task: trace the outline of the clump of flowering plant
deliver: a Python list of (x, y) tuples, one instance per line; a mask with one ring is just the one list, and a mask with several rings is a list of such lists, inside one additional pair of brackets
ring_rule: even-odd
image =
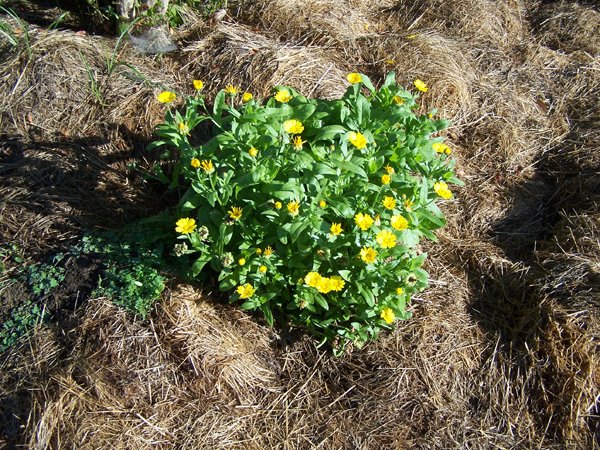
[[(218, 273), (219, 286), (246, 310), (261, 310), (270, 325), (275, 315), (306, 329), (341, 352), (350, 344), (359, 347), (398, 320), (411, 317), (407, 307), (412, 295), (428, 286), (428, 274), (421, 268), (426, 256), (416, 248), (422, 238), (437, 240), (432, 231), (445, 225), (444, 217), (437, 204), (452, 197), (450, 185), (460, 183), (454, 175), (450, 149), (436, 133), (447, 127), (447, 121), (433, 119), (431, 114), (418, 114), (417, 96), (396, 83), (394, 72), (388, 75), (383, 85), (377, 90), (365, 74), (349, 74), (350, 85), (341, 100), (308, 99), (289, 87), (278, 86), (264, 104), (231, 84), (217, 95), (211, 112), (207, 112), (202, 94), (187, 97), (182, 113), (168, 110), (165, 123), (156, 128), (161, 139), (154, 146), (167, 144), (178, 149), (178, 163), (173, 176), (187, 187), (173, 219), (173, 232), (187, 246), (177, 254), (190, 259), (190, 275), (196, 276), (208, 265)], [(212, 122), (216, 133), (206, 142), (192, 142), (190, 131), (204, 119)], [(426, 91), (425, 83), (417, 79), (417, 90)]]

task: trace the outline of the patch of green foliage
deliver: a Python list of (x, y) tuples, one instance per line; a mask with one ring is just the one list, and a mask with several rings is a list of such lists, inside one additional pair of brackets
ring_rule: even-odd
[[(164, 123), (157, 127), (158, 140), (150, 148), (166, 145), (177, 150), (178, 160), (170, 186), (187, 188), (180, 201), (172, 225), (180, 243), (173, 249), (187, 261), (189, 275), (198, 276), (206, 265), (219, 273), (220, 288), (245, 310), (261, 310), (269, 324), (273, 324), (275, 315), (294, 325), (302, 326), (341, 353), (348, 344), (359, 348), (396, 321), (410, 318), (409, 301), (428, 285), (428, 274), (422, 267), (426, 257), (419, 247), (421, 239), (437, 240), (433, 232), (446, 224), (438, 203), (453, 197), (449, 184), (462, 184), (454, 175), (454, 160), (440, 133), (449, 123), (435, 117), (436, 110), (423, 114), (417, 102), (418, 94), (396, 83), (395, 73), (389, 73), (380, 89), (375, 87), (365, 74), (351, 73), (347, 78), (350, 84), (342, 98), (336, 100), (308, 99), (289, 87), (276, 85), (273, 95), (263, 103), (237, 86), (229, 85), (216, 95), (212, 111), (205, 107), (202, 83), (195, 82), (196, 94), (185, 97), (182, 110), (168, 109)], [(216, 133), (207, 143), (196, 142), (192, 130), (204, 120), (212, 123)], [(175, 93), (163, 92), (158, 99), (164, 103), (176, 101)], [(422, 93), (428, 89), (424, 82), (415, 79), (414, 88)]]
[(12, 310), (10, 317), (0, 325), (0, 353), (5, 351), (9, 348), (14, 345), (24, 336), (38, 324), (44, 320), (46, 313), (39, 305), (29, 300), (28, 300)]
[(36, 296), (44, 296), (49, 294), (64, 281), (65, 275), (65, 269), (56, 265), (63, 258), (63, 254), (59, 254), (53, 258), (53, 263), (49, 263), (35, 264), (27, 267), (26, 270), (28, 284), (32, 292)]
[(158, 269), (165, 266), (165, 262), (162, 257), (162, 247), (154, 248), (136, 232), (127, 232), (121, 235), (114, 233), (106, 233), (101, 236), (85, 236), (80, 247), (81, 253), (95, 255), (101, 258), (105, 266), (97, 286), (92, 295), (108, 297), (128, 311), (145, 319), (154, 304), (159, 298), (165, 286), (165, 279), (160, 273)]

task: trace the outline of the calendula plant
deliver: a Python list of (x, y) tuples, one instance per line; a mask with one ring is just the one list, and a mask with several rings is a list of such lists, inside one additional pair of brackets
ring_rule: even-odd
[[(220, 288), (245, 310), (261, 310), (270, 325), (275, 315), (310, 331), (341, 354), (350, 344), (359, 348), (397, 320), (411, 317), (407, 307), (412, 295), (428, 286), (428, 273), (421, 268), (426, 257), (417, 247), (422, 237), (436, 241), (433, 231), (446, 224), (437, 202), (453, 197), (448, 184), (461, 184), (454, 174), (450, 149), (437, 134), (449, 125), (447, 121), (434, 119), (432, 114), (418, 114), (417, 96), (398, 84), (392, 72), (378, 90), (364, 74), (352, 73), (347, 78), (350, 84), (342, 99), (334, 100), (308, 99), (290, 87), (275, 86), (274, 95), (262, 103), (230, 84), (216, 96), (211, 112), (206, 111), (200, 80), (194, 80), (195, 95), (187, 96), (181, 112), (168, 109), (165, 122), (156, 129), (161, 139), (152, 146), (168, 145), (178, 150), (178, 160), (171, 185), (187, 188), (177, 208), (172, 227), (180, 242), (173, 251), (182, 258), (189, 258), (190, 275), (196, 276), (208, 265), (219, 274)], [(215, 133), (206, 143), (195, 142), (190, 132), (204, 120), (212, 122)], [(158, 100), (169, 104), (177, 98), (174, 93), (161, 93)], [(416, 91), (426, 91), (425, 83), (416, 79)]]

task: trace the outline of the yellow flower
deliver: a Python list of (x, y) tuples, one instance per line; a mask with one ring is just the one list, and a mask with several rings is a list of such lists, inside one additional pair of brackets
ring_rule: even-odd
[(176, 94), (172, 92), (168, 91), (163, 91), (157, 96), (157, 100), (161, 103), (169, 103), (173, 102), (176, 98)]
[(432, 144), (432, 148), (438, 153), (443, 154), (448, 154), (448, 155), (452, 153), (452, 151), (446, 144), (437, 142)]
[(388, 324), (394, 323), (393, 322), (395, 318), (395, 315), (392, 309), (388, 307), (385, 307), (381, 312), (380, 317)]
[(239, 295), (240, 299), (245, 299), (249, 298), (254, 294), (255, 290), (255, 289), (251, 284), (247, 283), (246, 284), (238, 286), (236, 290), (237, 294)]
[(385, 64), (389, 65), (393, 65), (396, 64), (396, 60), (390, 58), (385, 60)]
[(203, 170), (207, 173), (211, 173), (214, 172), (214, 167), (211, 160), (204, 160), (201, 162), (201, 166)]
[(365, 148), (367, 144), (367, 139), (362, 133), (353, 131), (348, 134), (348, 139), (355, 147), (359, 149), (363, 149)]
[(443, 181), (439, 181), (434, 184), (434, 190), (438, 195), (444, 199), (448, 199), (452, 198), (452, 193), (449, 189), (447, 184)]
[(326, 201), (322, 199), (322, 200), (319, 201), (319, 207), (321, 208), (325, 208), (327, 205)]
[(298, 215), (299, 211), (300, 204), (296, 201), (292, 201), (287, 204), (287, 209), (290, 215), (294, 216)]
[(267, 271), (267, 267), (265, 265), (261, 265), (259, 268), (259, 272), (262, 273), (266, 273)]
[(402, 97), (396, 95), (396, 96), (393, 97), (393, 103), (399, 106), (405, 103), (405, 100), (401, 98)]
[(239, 220), (241, 218), (243, 210), (242, 208), (235, 206), (228, 211), (228, 213), (231, 219), (235, 220)]
[(245, 258), (241, 258), (238, 260), (238, 264), (241, 266), (245, 265), (246, 261)]
[(395, 173), (395, 169), (389, 165), (388, 164), (385, 168), (386, 172), (390, 175), (396, 174)]
[(383, 185), (387, 185), (390, 184), (391, 180), (391, 176), (389, 174), (385, 174), (381, 176), (381, 181)]
[(190, 162), (191, 166), (196, 169), (200, 168), (201, 165), (200, 160), (196, 159), (198, 158), (193, 158)]
[(256, 249), (256, 254), (260, 255), (262, 252), (263, 251), (259, 248)]
[(339, 292), (343, 289), (345, 285), (345, 281), (339, 276), (333, 276), (330, 278), (330, 282), (331, 290)]
[(193, 80), (193, 85), (196, 90), (202, 90), (204, 86), (204, 82), (200, 80)]
[(373, 248), (369, 247), (363, 247), (360, 252), (360, 256), (363, 261), (368, 264), (372, 263), (376, 260), (377, 252)]
[(302, 140), (301, 136), (295, 136), (293, 139), (293, 145), (296, 150), (300, 150), (305, 142), (307, 142)]
[(369, 229), (373, 224), (373, 218), (368, 214), (359, 213), (355, 215), (354, 219), (356, 224), (361, 230), (365, 231)]
[(278, 210), (282, 208), (282, 203), (280, 201), (276, 201), (274, 205), (274, 207)]
[(249, 156), (256, 157), (258, 155), (258, 151), (255, 147), (251, 147), (248, 151), (248, 153), (251, 155)]
[(253, 99), (253, 94), (249, 92), (244, 92), (242, 96), (242, 100), (245, 104), (246, 103)]
[(393, 197), (387, 196), (383, 199), (382, 203), (385, 208), (389, 210), (390, 210), (394, 209), (396, 205), (396, 201)]
[(388, 230), (381, 230), (376, 236), (376, 240), (379, 245), (383, 248), (392, 248), (396, 246), (396, 239), (397, 239), (396, 235)]
[(274, 97), (275, 97), (276, 100), (280, 102), (285, 103), (289, 102), (293, 97), (290, 92), (286, 89), (281, 89), (279, 90), (278, 90)]
[(176, 222), (176, 226), (175, 231), (182, 234), (188, 234), (192, 233), (195, 229), (196, 227), (196, 223), (194, 219), (190, 218), (181, 218)]
[(303, 124), (299, 121), (295, 119), (292, 119), (284, 121), (283, 126), (284, 130), (288, 133), (293, 134), (299, 134), (303, 132), (304, 128)]
[(189, 134), (189, 129), (186, 123), (185, 122), (181, 122), (178, 124), (178, 128), (181, 133), (185, 135)]
[(329, 293), (332, 289), (332, 286), (331, 279), (326, 277), (321, 277), (316, 286), (317, 290), (321, 293), (325, 294)]
[(310, 272), (304, 277), (304, 281), (308, 286), (313, 287), (317, 287), (318, 284), (322, 278), (322, 277), (319, 273), (315, 272)]
[(360, 74), (358, 73), (349, 73), (346, 77), (349, 83), (354, 84), (362, 82), (362, 78)]
[(239, 88), (235, 86), (230, 83), (230, 84), (227, 85), (224, 90), (226, 94), (235, 95), (239, 92)]
[(343, 230), (340, 223), (332, 223), (330, 230), (331, 234), (335, 236), (340, 235), (343, 231)]
[(263, 253), (265, 257), (270, 257), (273, 253), (274, 252), (271, 246), (267, 246), (264, 251), (264, 253)]
[(393, 215), (390, 221), (392, 227), (400, 231), (408, 228), (408, 223), (407, 219), (400, 215)]
[(404, 293), (404, 289), (402, 287), (398, 287), (396, 290), (396, 294), (398, 295), (402, 295)]
[(403, 200), (403, 204), (405, 209), (410, 212), (412, 209), (413, 204), (414, 206), (414, 202), (410, 199), (407, 198), (405, 194), (403, 194), (402, 197), (404, 201)]
[(428, 91), (428, 87), (427, 86), (422, 80), (418, 79), (416, 79), (413, 84), (418, 90), (422, 92), (426, 92)]

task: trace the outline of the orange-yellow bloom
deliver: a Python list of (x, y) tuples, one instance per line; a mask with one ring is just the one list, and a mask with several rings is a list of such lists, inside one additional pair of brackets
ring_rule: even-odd
[(255, 293), (255, 289), (251, 284), (247, 283), (246, 284), (238, 286), (236, 290), (237, 294), (239, 295), (240, 299), (245, 299), (249, 298)]
[(407, 219), (400, 215), (393, 215), (390, 221), (392, 227), (400, 231), (408, 228), (408, 223)]
[(279, 89), (275, 95), (275, 99), (280, 102), (285, 103), (289, 102), (293, 97), (290, 92), (286, 89)]
[(360, 252), (360, 256), (363, 261), (368, 264), (372, 263), (376, 260), (377, 252), (377, 251), (370, 247), (363, 247)]
[(161, 103), (169, 103), (173, 102), (176, 98), (176, 94), (172, 92), (168, 91), (163, 91), (157, 96), (157, 100)]
[(241, 207), (233, 206), (228, 212), (230, 218), (237, 221), (238, 220), (242, 217), (243, 210)]
[(381, 176), (381, 181), (383, 185), (387, 185), (390, 184), (391, 180), (391, 176), (389, 174), (385, 174)]
[(395, 318), (395, 315), (392, 309), (388, 307), (385, 307), (381, 312), (380, 317), (388, 324), (394, 323), (393, 322)]
[(393, 197), (387, 196), (383, 199), (382, 203), (385, 208), (389, 210), (390, 210), (394, 209), (396, 205), (396, 201)]
[(193, 80), (193, 85), (196, 90), (202, 90), (204, 86), (204, 82), (200, 80)]
[(195, 229), (196, 227), (196, 223), (194, 219), (190, 218), (181, 218), (176, 222), (176, 226), (175, 231), (182, 234), (188, 234), (192, 233)]
[(373, 224), (374, 221), (372, 217), (368, 214), (359, 213), (355, 215), (354, 219), (356, 224), (361, 230), (365, 231), (369, 229)]
[(343, 231), (343, 230), (340, 223), (332, 223), (330, 230), (331, 234), (335, 236), (340, 235)]
[(362, 78), (360, 74), (358, 73), (349, 73), (346, 78), (351, 84), (354, 84), (362, 82)]
[(353, 131), (348, 134), (348, 139), (356, 148), (360, 149), (364, 149), (367, 145), (367, 139), (362, 133)]
[(242, 100), (245, 104), (246, 103), (253, 99), (253, 94), (249, 92), (244, 92), (242, 96)]
[(190, 165), (194, 168), (196, 169), (200, 168), (201, 164), (200, 160), (196, 159), (198, 158), (194, 158), (190, 161)]
[(452, 198), (452, 193), (449, 189), (447, 184), (443, 181), (439, 181), (434, 184), (434, 191), (441, 197), (445, 199), (449, 199)]
[(396, 246), (396, 241), (397, 237), (394, 233), (388, 230), (381, 230), (376, 236), (376, 240), (379, 245), (383, 248), (392, 248)]
[(299, 211), (300, 203), (296, 201), (292, 201), (287, 204), (287, 209), (290, 215), (294, 216), (298, 215)]
[(286, 132), (290, 134), (299, 134), (303, 132), (304, 131), (304, 127), (302, 123), (298, 120), (294, 119), (290, 119), (283, 122), (283, 127)]
[(214, 172), (214, 167), (211, 160), (204, 160), (201, 162), (201, 166), (203, 170), (207, 173), (211, 173)]
[(428, 91), (428, 87), (427, 86), (422, 80), (418, 79), (416, 79), (413, 84), (418, 90), (422, 92), (426, 92)]

